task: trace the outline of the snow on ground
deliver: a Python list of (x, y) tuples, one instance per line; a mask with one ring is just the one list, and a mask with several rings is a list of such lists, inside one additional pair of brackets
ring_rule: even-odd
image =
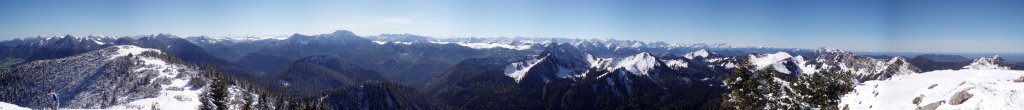
[(507, 65), (505, 69), (504, 70), (505, 75), (512, 78), (517, 82), (519, 82), (533, 66), (540, 62), (544, 60), (543, 58), (541, 59), (533, 59), (526, 61), (522, 62), (518, 62)]
[(653, 69), (658, 63), (656, 58), (648, 53), (644, 52), (642, 52), (642, 53), (624, 58), (620, 61), (616, 63), (615, 69), (619, 68), (623, 68), (631, 73), (636, 75), (647, 76), (651, 69)]
[(115, 54), (110, 56), (111, 57), (107, 59), (112, 59), (123, 56), (127, 56), (129, 54), (137, 55), (142, 53), (143, 52), (148, 51), (152, 51), (161, 52), (158, 50), (154, 49), (144, 48), (132, 45), (117, 45), (119, 46), (115, 46), (115, 48), (118, 48), (116, 53)]
[(668, 66), (673, 67), (689, 68), (688, 67), (688, 63), (686, 61), (682, 60), (666, 60), (665, 62)]
[[(172, 83), (161, 85), (162, 89), (157, 97), (135, 100), (123, 105), (116, 105), (109, 108), (115, 109), (143, 109), (158, 108), (164, 110), (176, 110), (197, 109), (201, 104), (199, 101), (199, 95), (204, 89), (199, 89), (193, 90), (188, 87), (187, 84), (193, 75), (185, 75), (188, 77), (176, 77), (180, 74), (184, 74), (183, 71), (178, 71), (186, 67), (182, 65), (171, 64), (159, 59), (151, 57), (139, 57), (143, 62), (140, 67), (133, 71), (139, 72), (149, 70), (154, 70), (158, 72), (159, 76), (149, 81), (156, 83), (158, 78), (167, 78)], [(121, 51), (128, 50), (128, 52), (138, 52), (142, 50), (148, 50), (145, 48), (141, 48), (133, 46), (129, 46), (129, 48), (121, 48)], [(118, 52), (122, 54), (126, 52)]]
[[(953, 109), (967, 109), (996, 110), (1017, 109), (1024, 108), (1024, 82), (1014, 82), (1013, 80), (1024, 77), (1024, 71), (1004, 70), (942, 70), (918, 74), (900, 75), (887, 80), (882, 80), (868, 81), (857, 85), (854, 91), (842, 97), (840, 107), (847, 106), (853, 110), (875, 109), (882, 110), (911, 110), (937, 102), (944, 101), (935, 108), (940, 110)], [(962, 91), (974, 95), (961, 104), (953, 104), (953, 96)], [(917, 105), (913, 103), (917, 96), (923, 96)]]
[(762, 69), (766, 67), (770, 66), (774, 64), (779, 63), (784, 60), (793, 57), (789, 54), (784, 52), (777, 52), (779, 53), (770, 54), (766, 54), (762, 56), (754, 55), (751, 56), (749, 60), (752, 64), (756, 66), (757, 69)]
[(0, 110), (31, 110), (33, 109), (23, 107), (16, 105), (8, 103), (2, 102), (0, 102)]
[(705, 57), (705, 58), (709, 56), (710, 56), (711, 52), (708, 51), (704, 49), (700, 49), (700, 50), (688, 53), (683, 56), (688, 59), (693, 59), (697, 57)]
[[(816, 66), (806, 64), (807, 62), (803, 56), (792, 56), (785, 52), (780, 52), (772, 54), (756, 55), (751, 55), (749, 60), (757, 69), (761, 69), (770, 68), (779, 72), (788, 74), (792, 73), (797, 72), (805, 74), (812, 74), (818, 72), (812, 68), (816, 68)], [(785, 63), (790, 62), (788, 61), (792, 61), (795, 65), (799, 67), (797, 71), (792, 71), (788, 69)]]

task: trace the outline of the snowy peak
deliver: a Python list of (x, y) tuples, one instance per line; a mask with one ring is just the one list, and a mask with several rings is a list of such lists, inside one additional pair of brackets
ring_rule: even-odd
[(97, 46), (108, 44), (112, 44), (110, 43), (117, 39), (116, 38), (105, 36), (100, 35), (78, 36), (67, 35), (63, 36), (44, 37), (40, 36), (27, 38), (17, 38), (13, 40), (0, 42), (0, 44), (10, 46), (24, 45), (45, 46), (60, 46), (64, 47)]
[(816, 73), (818, 67), (810, 64), (803, 56), (793, 56), (788, 53), (784, 52), (779, 52), (772, 54), (750, 55), (748, 60), (755, 66), (755, 69), (764, 69), (769, 68), (778, 72), (788, 74), (807, 74)]
[(297, 33), (290, 36), (287, 40), (291, 40), (293, 42), (299, 42), (304, 43), (308, 42), (329, 41), (343, 41), (347, 42), (358, 41), (369, 41), (369, 39), (364, 38), (357, 35), (356, 35), (350, 31), (344, 30), (338, 30), (334, 32), (329, 34), (311, 35), (307, 35), (299, 34)]
[(823, 54), (853, 54), (850, 52), (846, 51), (835, 48), (823, 47), (815, 51), (816, 53)]
[(199, 44), (202, 43), (207, 43), (214, 44), (212, 43), (231, 42), (235, 42), (233, 43), (242, 42), (248, 42), (273, 39), (274, 40), (283, 40), (290, 36), (282, 35), (264, 35), (262, 36), (247, 36), (227, 37), (223, 37), (203, 36), (187, 37), (185, 39), (191, 42)]
[(701, 49), (699, 50), (685, 54), (684, 57), (688, 59), (694, 59), (700, 57), (706, 58), (712, 55), (713, 53), (708, 51), (705, 49)]
[(633, 56), (626, 57), (616, 63), (614, 69), (622, 68), (630, 72), (635, 75), (647, 76), (654, 72), (656, 66), (665, 66), (658, 59), (649, 53), (644, 52)]
[(1011, 69), (1005, 65), (1009, 64), (1008, 63), (997, 55), (994, 56), (989, 58), (984, 57), (973, 60), (971, 64), (962, 68), (966, 69), (987, 70), (995, 69), (1000, 70), (1004, 70)]
[(907, 61), (906, 58), (900, 57), (893, 57), (883, 66), (886, 66), (886, 70), (882, 71), (882, 74), (891, 74), (889, 75), (885, 75), (883, 76), (890, 77), (896, 75), (904, 75), (908, 74), (919, 73), (921, 70)]
[(788, 59), (791, 59), (793, 56), (785, 52), (776, 52), (778, 53), (770, 54), (754, 55), (750, 55), (749, 60), (751, 64), (755, 65), (757, 69), (762, 69), (771, 66), (775, 64), (779, 64)]
[(428, 42), (437, 41), (434, 39), (429, 37), (412, 34), (379, 34), (381, 35), (374, 36), (370, 36), (366, 37), (366, 38), (379, 42)]
[(538, 63), (544, 60), (545, 59), (532, 59), (524, 61), (512, 63), (508, 65), (507, 64), (504, 70), (504, 74), (509, 77), (514, 79), (516, 82), (520, 82), (526, 74), (526, 73), (530, 71), (530, 69), (537, 65), (537, 63)]
[(506, 66), (504, 71), (505, 75), (514, 79), (518, 82), (529, 77), (534, 77), (542, 79), (546, 82), (555, 78), (569, 78), (582, 77), (584, 71), (594, 66), (591, 65), (600, 64), (602, 60), (593, 58), (593, 56), (579, 50), (568, 44), (551, 44), (538, 56), (533, 59), (512, 63)]

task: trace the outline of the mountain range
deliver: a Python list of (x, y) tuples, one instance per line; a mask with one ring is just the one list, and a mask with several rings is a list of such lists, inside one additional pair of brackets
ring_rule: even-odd
[[(340, 30), (332, 33), (316, 35), (295, 34), (284, 38), (223, 38), (203, 36), (183, 37), (167, 34), (146, 35), (116, 38), (105, 36), (75, 36), (22, 38), (0, 42), (0, 86), (0, 101), (31, 108), (45, 108), (49, 103), (45, 99), (48, 92), (58, 93), (62, 108), (122, 108), (135, 109), (148, 108), (181, 109), (218, 108), (253, 109), (315, 109), (319, 108), (340, 109), (731, 109), (720, 105), (725, 99), (722, 94), (733, 90), (728, 82), (736, 72), (759, 70), (771, 71), (771, 77), (782, 83), (795, 83), (808, 76), (847, 73), (857, 82), (884, 81), (896, 77), (939, 71), (966, 70), (1023, 70), (1024, 63), (1010, 63), (998, 56), (971, 59), (954, 55), (925, 54), (912, 57), (868, 56), (833, 48), (808, 49), (761, 47), (738, 47), (721, 44), (688, 44), (607, 39), (529, 38), (435, 38), (410, 34), (385, 34), (373, 36), (359, 36), (350, 31)], [(796, 94), (782, 97), (802, 97)]]

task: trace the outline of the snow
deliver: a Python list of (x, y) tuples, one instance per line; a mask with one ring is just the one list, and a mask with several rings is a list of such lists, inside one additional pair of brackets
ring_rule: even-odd
[(505, 69), (504, 70), (505, 75), (512, 78), (517, 82), (519, 82), (526, 74), (530, 69), (531, 68), (540, 62), (541, 62), (545, 59), (532, 59), (522, 62), (518, 62), (507, 65)]
[(777, 63), (779, 63), (782, 61), (792, 57), (790, 54), (783, 52), (779, 52), (777, 53), (771, 54), (767, 54), (760, 56), (755, 55), (750, 57), (750, 62), (754, 65), (755, 65), (757, 69), (762, 69)]
[[(156, 79), (161, 78), (170, 79), (171, 83), (161, 85), (160, 95), (151, 98), (147, 98), (131, 101), (129, 103), (121, 105), (116, 105), (109, 108), (115, 109), (142, 109), (154, 107), (166, 110), (198, 109), (201, 104), (199, 101), (199, 95), (202, 93), (203, 89), (199, 89), (193, 90), (188, 88), (187, 84), (191, 78), (187, 77), (176, 77), (180, 74), (183, 74), (181, 70), (188, 67), (183, 65), (171, 64), (157, 58), (149, 57), (138, 57), (143, 62), (141, 68), (134, 69), (133, 71), (139, 72), (149, 70), (157, 70), (159, 77), (149, 80), (154, 83), (158, 83)], [(139, 52), (143, 50), (154, 50), (152, 49), (148, 49), (131, 46), (126, 46), (118, 51), (125, 50), (129, 50), (125, 52), (119, 52), (117, 53), (135, 52)]]
[(697, 57), (705, 57), (705, 58), (709, 56), (711, 53), (704, 49), (703, 49), (689, 53), (685, 54), (684, 57), (688, 59), (693, 59)]
[(461, 42), (457, 42), (456, 44), (472, 48), (477, 49), (483, 49), (498, 48), (502, 48), (520, 50), (526, 50), (531, 48), (533, 46), (529, 45), (514, 45), (498, 43), (475, 43)]
[(821, 53), (849, 53), (849, 52), (835, 48), (825, 47), (821, 47), (823, 48), (819, 48), (817, 51)]
[(103, 45), (106, 44), (97, 40), (92, 40), (93, 42), (99, 45)]
[(117, 51), (107, 59), (112, 59), (120, 57), (129, 55), (130, 54), (137, 55), (143, 53), (141, 52), (150, 51), (161, 52), (158, 50), (154, 49), (144, 48), (132, 45), (119, 45), (114, 47), (117, 48)]
[[(940, 110), (953, 109), (980, 109), (984, 110), (995, 109), (1015, 109), (1024, 108), (1024, 83), (1011, 81), (1024, 76), (1024, 71), (1004, 70), (989, 70), (944, 70), (929, 72), (918, 74), (900, 75), (887, 80), (880, 80), (868, 81), (857, 85), (854, 91), (842, 97), (840, 106), (847, 106), (851, 109), (857, 110), (862, 109), (901, 110), (909, 110), (935, 102), (946, 101), (936, 108)], [(965, 91), (973, 95), (962, 104), (954, 105), (950, 104), (950, 100), (953, 95), (961, 91)], [(912, 101), (919, 96), (924, 96), (919, 104), (913, 104)], [(936, 84), (934, 88), (929, 87)]]
[(688, 68), (688, 63), (686, 61), (682, 60), (666, 60), (665, 63), (670, 67), (675, 67)]
[(378, 44), (381, 45), (389, 43), (399, 44), (410, 45), (413, 43), (411, 42), (397, 42), (381, 41), (373, 41), (373, 42)]
[(609, 58), (596, 58), (592, 55), (591, 54), (587, 54), (587, 60), (591, 68), (599, 68), (611, 66), (610, 65), (613, 59)]
[(0, 102), (0, 110), (31, 110), (33, 109), (23, 107), (16, 105), (8, 103), (2, 102)]
[(270, 39), (277, 40), (284, 40), (291, 36), (288, 35), (250, 35), (246, 36), (219, 36), (215, 37), (211, 36), (201, 36), (206, 38), (210, 43), (216, 43), (225, 41), (242, 42), (248, 42), (262, 40), (266, 40)]
[(963, 67), (965, 69), (979, 69), (983, 70), (988, 69), (1001, 69), (1006, 70), (1010, 68), (1008, 67), (1001, 66), (995, 63), (997, 59), (999, 59), (1001, 58), (997, 55), (994, 56), (990, 58), (979, 58), (974, 60), (970, 65)]
[(650, 72), (650, 70), (654, 68), (654, 66), (658, 64), (657, 59), (653, 56), (648, 53), (644, 52), (641, 53), (633, 56), (623, 58), (621, 61), (617, 62), (615, 67), (613, 68), (623, 68), (633, 74), (647, 76)]
[[(775, 70), (779, 72), (788, 74), (792, 73), (797, 72), (804, 74), (812, 74), (818, 72), (812, 69), (816, 67), (812, 65), (808, 65), (806, 60), (801, 56), (792, 56), (785, 52), (778, 52), (773, 54), (755, 55), (751, 55), (749, 60), (754, 66), (755, 64), (756, 69), (764, 69), (770, 67)], [(788, 69), (785, 64), (790, 61), (796, 64), (798, 70), (793, 71)]]
[(568, 68), (560, 66), (557, 66), (558, 70), (556, 74), (555, 75), (560, 78), (567, 78), (575, 76), (579, 76), (576, 71), (576, 70), (572, 68)]

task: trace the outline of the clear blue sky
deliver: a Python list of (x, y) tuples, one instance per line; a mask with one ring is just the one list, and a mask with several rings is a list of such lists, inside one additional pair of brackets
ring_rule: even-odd
[(205, 35), (219, 36), (311, 34), (327, 33), (340, 29), (350, 30), (361, 35), (374, 35), (384, 33), (408, 33), (442, 37), (489, 37), (512, 36), (537, 37), (604, 38), (687, 43), (722, 43), (741, 46), (765, 46), (807, 48), (830, 47), (856, 51), (897, 52), (1024, 53), (1024, 0), (768, 0), (615, 0), (611, 1), (593, 0), (419, 0), (400, 1), (378, 0), (335, 1), (273, 0), (95, 0), (2, 0), (0, 4), (0, 39), (35, 36), (82, 35), (96, 34), (117, 36), (168, 33), (186, 36)]

